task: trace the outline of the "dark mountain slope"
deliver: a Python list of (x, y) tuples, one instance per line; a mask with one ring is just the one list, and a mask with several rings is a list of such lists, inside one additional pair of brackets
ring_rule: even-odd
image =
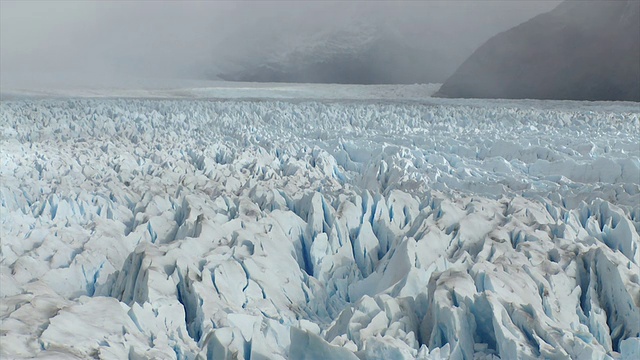
[(615, 100), (640, 101), (640, 0), (612, 0), (608, 1), (566, 1), (550, 12), (537, 16), (531, 20), (493, 37), (474, 52), (443, 85), (437, 95), (447, 97), (490, 98), (515, 98), (585, 100)]
[(282, 82), (363, 84), (434, 83), (442, 83), (455, 69), (454, 60), (433, 49), (425, 49), (423, 44), (415, 44), (396, 32), (384, 28), (361, 31), (329, 33), (325, 38), (315, 39), (273, 60), (268, 60), (256, 66), (247, 66), (236, 71), (217, 74), (221, 79), (232, 81)]

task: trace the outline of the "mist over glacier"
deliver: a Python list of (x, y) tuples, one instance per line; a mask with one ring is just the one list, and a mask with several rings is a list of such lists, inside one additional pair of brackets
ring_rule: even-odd
[[(252, 88), (190, 90), (186, 95), (200, 94), (204, 99), (170, 99), (175, 93), (146, 93), (158, 99), (143, 99), (140, 93), (114, 93), (116, 98), (96, 98), (94, 93), (63, 93), (65, 97), (0, 102), (1, 296), (2, 357), (219, 359), (223, 358), (280, 359), (501, 359), (529, 358), (632, 359), (638, 355), (640, 324), (639, 248), (640, 188), (639, 114), (636, 104), (529, 101), (495, 101), (395, 98), (426, 91), (415, 87), (372, 87), (306, 86), (306, 100), (301, 98), (303, 85), (283, 91), (281, 100), (264, 98), (279, 90)], [(221, 93), (234, 94), (233, 99), (214, 99)], [(352, 94), (352, 100), (341, 99), (340, 91)]]
[[(556, 6), (560, 1), (440, 1), (418, 2), (263, 1), (259, 2), (167, 1), (159, 3), (144, 1), (1, 1), (0, 6), (0, 64), (2, 88), (21, 88), (74, 86), (97, 87), (138, 87), (150, 79), (216, 79), (219, 74), (248, 74), (254, 69), (276, 65), (279, 70), (308, 66), (310, 57), (335, 59), (325, 67), (325, 75), (311, 80), (322, 82), (339, 82), (339, 73), (346, 77), (345, 60), (365, 56), (377, 65), (368, 67), (361, 60), (357, 66), (370, 69), (354, 80), (367, 83), (384, 81), (390, 83), (441, 82), (478, 46), (492, 36)], [(309, 82), (308, 73), (291, 71), (288, 81)], [(361, 47), (378, 38), (382, 38), (372, 43), (367, 53)]]

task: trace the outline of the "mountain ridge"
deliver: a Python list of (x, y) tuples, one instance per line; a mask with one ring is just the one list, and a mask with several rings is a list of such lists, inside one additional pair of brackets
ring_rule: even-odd
[(530, 20), (494, 36), (477, 49), (444, 83), (436, 95), (444, 97), (493, 98), (522, 98), (567, 100), (640, 101), (640, 28), (640, 2), (631, 0), (621, 1), (565, 1), (553, 10), (535, 17)]
[[(283, 53), (277, 53), (260, 63), (241, 67), (233, 71), (227, 71), (216, 75), (221, 79), (231, 81), (313, 83), (363, 84), (393, 84), (442, 83), (453, 70), (450, 65), (452, 60), (433, 49), (425, 48), (408, 40), (399, 32), (389, 27), (364, 26), (332, 32), (301, 42), (305, 46), (298, 46)], [(424, 65), (424, 58), (429, 58), (429, 64)]]

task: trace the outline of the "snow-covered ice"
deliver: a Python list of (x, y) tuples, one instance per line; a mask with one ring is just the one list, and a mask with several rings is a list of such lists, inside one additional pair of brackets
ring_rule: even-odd
[(299, 87), (275, 100), (273, 88), (244, 90), (236, 85), (229, 99), (218, 99), (230, 90), (192, 89), (183, 94), (199, 99), (173, 99), (175, 91), (129, 93), (129, 98), (22, 98), (0, 102), (1, 296), (0, 354), (3, 358), (258, 359), (635, 359), (640, 353), (640, 108), (632, 103), (423, 99), (402, 100), (407, 93), (416, 95), (421, 86), (374, 88), (365, 94), (340, 86)]

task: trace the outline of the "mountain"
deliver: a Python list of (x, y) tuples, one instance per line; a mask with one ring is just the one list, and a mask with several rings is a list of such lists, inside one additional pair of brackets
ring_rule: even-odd
[(539, 15), (524, 23), (489, 39), (466, 60), (443, 85), (436, 95), (444, 97), (488, 98), (520, 98), (569, 100), (640, 101), (640, 0), (613, 0), (609, 1), (566, 1), (550, 12)]
[[(356, 30), (352, 29), (329, 32), (302, 42), (284, 52), (275, 54), (259, 63), (248, 64), (238, 69), (217, 75), (220, 79), (232, 81), (277, 82), (331, 83), (354, 84), (391, 84), (442, 83), (455, 69), (456, 61), (436, 50), (407, 39), (402, 33), (385, 28), (364, 27)], [(425, 66), (425, 58), (430, 59)]]

